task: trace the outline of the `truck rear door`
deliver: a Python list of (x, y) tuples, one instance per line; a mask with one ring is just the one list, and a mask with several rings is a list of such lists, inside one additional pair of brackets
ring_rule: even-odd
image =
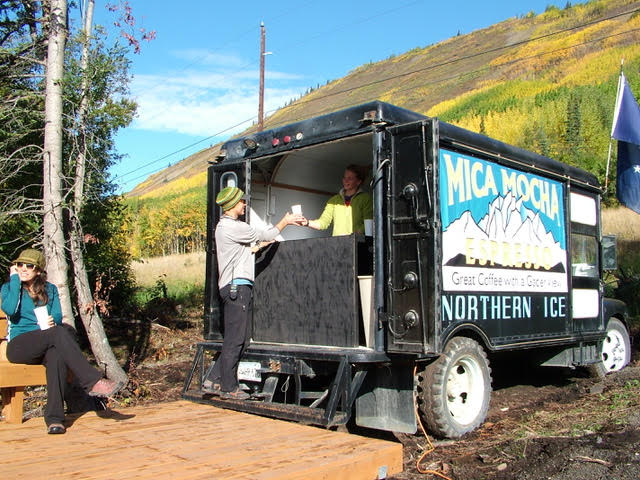
[(386, 216), (386, 229), (389, 241), (386, 263), (386, 300), (388, 325), (387, 332), (387, 347), (389, 352), (412, 352), (421, 353), (432, 351), (436, 334), (434, 325), (436, 297), (435, 292), (436, 284), (435, 273), (432, 267), (435, 263), (435, 246), (438, 236), (434, 234), (435, 195), (433, 166), (437, 143), (433, 119), (389, 128), (390, 137), (391, 163), (387, 185)]
[(217, 340), (222, 339), (221, 330), (222, 317), (219, 303), (217, 265), (214, 231), (222, 213), (215, 201), (217, 194), (224, 188), (228, 186), (236, 186), (242, 189), (246, 195), (250, 195), (250, 176), (249, 161), (235, 164), (222, 164), (211, 165), (208, 170), (207, 211), (207, 239), (205, 285), (204, 314), (204, 338), (208, 340)]

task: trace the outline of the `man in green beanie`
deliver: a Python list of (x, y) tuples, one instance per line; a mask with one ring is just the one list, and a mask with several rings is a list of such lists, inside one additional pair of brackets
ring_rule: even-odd
[(220, 395), (222, 399), (248, 399), (250, 395), (238, 388), (237, 369), (241, 357), (249, 343), (252, 312), (252, 289), (255, 276), (254, 271), (255, 264), (254, 253), (267, 244), (271, 243), (287, 225), (299, 225), (305, 221), (304, 216), (288, 213), (273, 227), (258, 230), (239, 218), (245, 214), (246, 204), (243, 191), (236, 187), (226, 187), (220, 191), (216, 198), (216, 203), (223, 209), (223, 214), (216, 227), (215, 233), (219, 278), (218, 285), (224, 308), (224, 337), (222, 351), (214, 366), (208, 380), (203, 383), (203, 390)]

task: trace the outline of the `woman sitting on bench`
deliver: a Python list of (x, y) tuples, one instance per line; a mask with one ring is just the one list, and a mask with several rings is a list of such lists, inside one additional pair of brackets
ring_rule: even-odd
[[(73, 328), (62, 324), (62, 314), (57, 287), (46, 281), (45, 258), (41, 251), (28, 249), (23, 251), (10, 267), (10, 280), (1, 287), (2, 308), (9, 319), (9, 329), (7, 349), (7, 358), (11, 363), (30, 364), (41, 364), (45, 366), (47, 383), (47, 403), (44, 413), (48, 434), (65, 434), (64, 417), (64, 390), (67, 380), (67, 369), (71, 370), (82, 387), (92, 396), (108, 397), (118, 392), (123, 385), (104, 378), (100, 372), (88, 363), (74, 337)], [(37, 308), (47, 309), (39, 322), (37, 316)]]

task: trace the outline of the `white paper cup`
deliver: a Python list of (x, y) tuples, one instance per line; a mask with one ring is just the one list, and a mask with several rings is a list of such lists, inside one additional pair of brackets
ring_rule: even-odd
[(373, 220), (371, 219), (365, 219), (364, 222), (365, 235), (368, 236), (372, 236), (373, 234)]
[(37, 319), (40, 329), (43, 330), (50, 328), (49, 321), (49, 315), (48, 310), (46, 306), (43, 306), (34, 308), (34, 313)]
[(302, 214), (302, 210), (301, 205), (297, 204), (299, 205), (292, 205), (291, 208), (292, 213), (296, 215), (300, 215)]

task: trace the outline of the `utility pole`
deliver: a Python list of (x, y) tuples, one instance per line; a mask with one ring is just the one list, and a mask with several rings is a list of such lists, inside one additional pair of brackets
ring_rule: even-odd
[(265, 29), (264, 22), (261, 22), (261, 34), (260, 57), (260, 74), (259, 97), (259, 101), (258, 124), (257, 131), (262, 131), (264, 126), (264, 81), (265, 59)]

